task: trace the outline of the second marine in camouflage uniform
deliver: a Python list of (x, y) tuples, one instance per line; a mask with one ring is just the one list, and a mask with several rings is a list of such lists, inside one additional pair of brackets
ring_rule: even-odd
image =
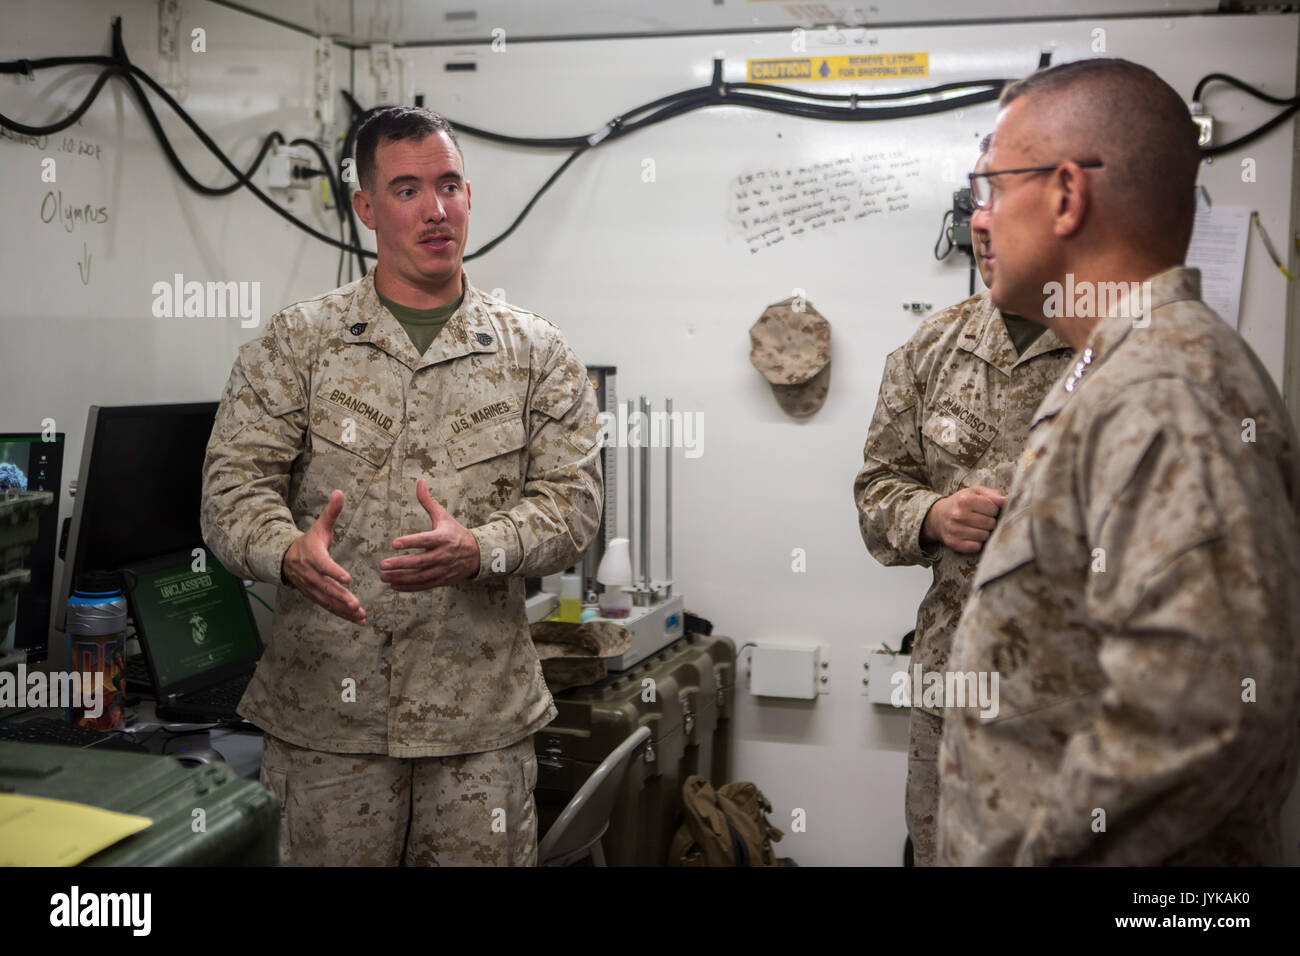
[[(918, 610), (912, 665), (924, 673), (944, 671), (951, 640), (980, 555), (961, 553), (938, 543), (922, 545), (921, 528), (934, 502), (973, 485), (1008, 491), (1014, 467), (1025, 440), (1033, 411), (1070, 361), (1071, 349), (1048, 329), (1019, 355), (1003, 316), (986, 291), (927, 318), (904, 346), (888, 355), (876, 407), (854, 488), (862, 536), (872, 555), (884, 565), (921, 565), (934, 568), (933, 582)], [(914, 701), (911, 721), (907, 787), (907, 819), (918, 866), (934, 862), (938, 787), (936, 763), (942, 727), (942, 710)]]
[(1282, 805), (1295, 780), (1300, 691), (1300, 456), (1295, 429), (1268, 374), (1238, 335), (1201, 301), (1198, 271), (1174, 267), (1150, 279), (1150, 308), (1131, 319), (1121, 307), (1095, 325), (1074, 369), (1055, 386), (1037, 411), (1011, 495), (981, 563), (951, 650), (952, 670), (1000, 675), (996, 715), (965, 707), (948, 710), (942, 742), (940, 860), (941, 864), (1280, 865)]

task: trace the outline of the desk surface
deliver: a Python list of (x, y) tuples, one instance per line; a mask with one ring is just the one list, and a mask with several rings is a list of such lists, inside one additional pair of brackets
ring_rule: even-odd
[[(221, 729), (209, 730), (210, 724), (159, 721), (155, 712), (155, 701), (141, 700), (127, 708), (127, 723), (124, 731), (155, 755), (176, 756), (190, 749), (213, 749), (224, 758), (226, 763), (242, 778), (258, 781), (262, 748), (262, 735), (259, 731)], [(37, 708), (6, 715), (0, 722), (19, 721), (39, 717), (62, 721), (67, 717), (66, 710), (55, 708)]]
[(262, 735), (257, 731), (234, 730), (223, 728), (208, 730), (209, 724), (168, 722), (159, 720), (155, 713), (155, 701), (142, 700), (128, 710), (136, 719), (128, 723), (127, 730), (148, 745), (152, 752), (174, 756), (188, 749), (210, 748), (218, 752), (239, 776), (254, 780), (258, 779), (262, 747)]

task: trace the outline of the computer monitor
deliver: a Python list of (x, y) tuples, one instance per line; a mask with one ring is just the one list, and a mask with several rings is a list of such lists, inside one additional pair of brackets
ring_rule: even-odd
[(53, 502), (40, 510), (38, 517), (38, 535), (23, 566), (30, 571), (30, 582), (18, 595), (16, 614), (6, 633), (0, 636), (0, 648), (26, 649), (29, 663), (42, 662), (48, 654), (48, 638), (53, 602), (54, 560), (57, 543), (59, 505), (65, 433), (52, 434), (0, 432), (0, 489), (13, 488), (29, 491), (47, 491), (53, 494)]
[(204, 403), (90, 407), (66, 549), (62, 551), (64, 572), (55, 628), (66, 627), (66, 602), (78, 575), (86, 571), (119, 569), (140, 561), (181, 551), (202, 540), (199, 520), (203, 463), (218, 404)]

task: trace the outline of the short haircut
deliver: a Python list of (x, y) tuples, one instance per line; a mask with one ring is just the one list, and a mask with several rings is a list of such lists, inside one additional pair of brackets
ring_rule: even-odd
[(992, 139), (992, 133), (985, 135), (980, 142), (979, 147), (979, 151), (980, 155), (987, 153), (991, 145)]
[(1099, 58), (1066, 63), (1041, 70), (1007, 86), (1000, 97), (1002, 107), (1022, 98), (1051, 100), (1044, 127), (1053, 146), (1080, 154), (1045, 157), (1047, 162), (1099, 158), (1105, 163), (1108, 194), (1115, 200), (1107, 210), (1123, 218), (1134, 233), (1183, 258), (1190, 240), (1195, 210), (1195, 182), (1201, 158), (1197, 128), (1184, 101), (1173, 88), (1147, 67), (1118, 58)]
[(421, 141), (431, 135), (445, 133), (454, 145), (463, 162), (463, 155), (451, 124), (441, 115), (422, 108), (408, 107), (386, 107), (373, 112), (363, 123), (357, 135), (356, 148), (356, 161), (358, 177), (363, 189), (372, 191), (375, 172), (375, 152), (381, 141), (387, 143), (413, 138)]

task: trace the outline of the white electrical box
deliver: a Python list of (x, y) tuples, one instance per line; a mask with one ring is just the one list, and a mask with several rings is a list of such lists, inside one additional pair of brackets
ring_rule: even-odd
[(797, 699), (812, 699), (825, 692), (824, 685), (828, 684), (826, 649), (819, 645), (781, 645), (761, 644), (755, 646), (750, 656), (750, 690), (753, 695)]
[(265, 184), (267, 189), (287, 189), (291, 188), (306, 189), (311, 187), (313, 180), (294, 175), (294, 168), (313, 168), (319, 165), (319, 160), (304, 148), (285, 145), (275, 145), (264, 161), (265, 175)]
[(866, 657), (866, 673), (864, 677), (864, 691), (870, 703), (905, 708), (911, 706), (911, 660), (909, 655), (894, 654), (868, 649)]

